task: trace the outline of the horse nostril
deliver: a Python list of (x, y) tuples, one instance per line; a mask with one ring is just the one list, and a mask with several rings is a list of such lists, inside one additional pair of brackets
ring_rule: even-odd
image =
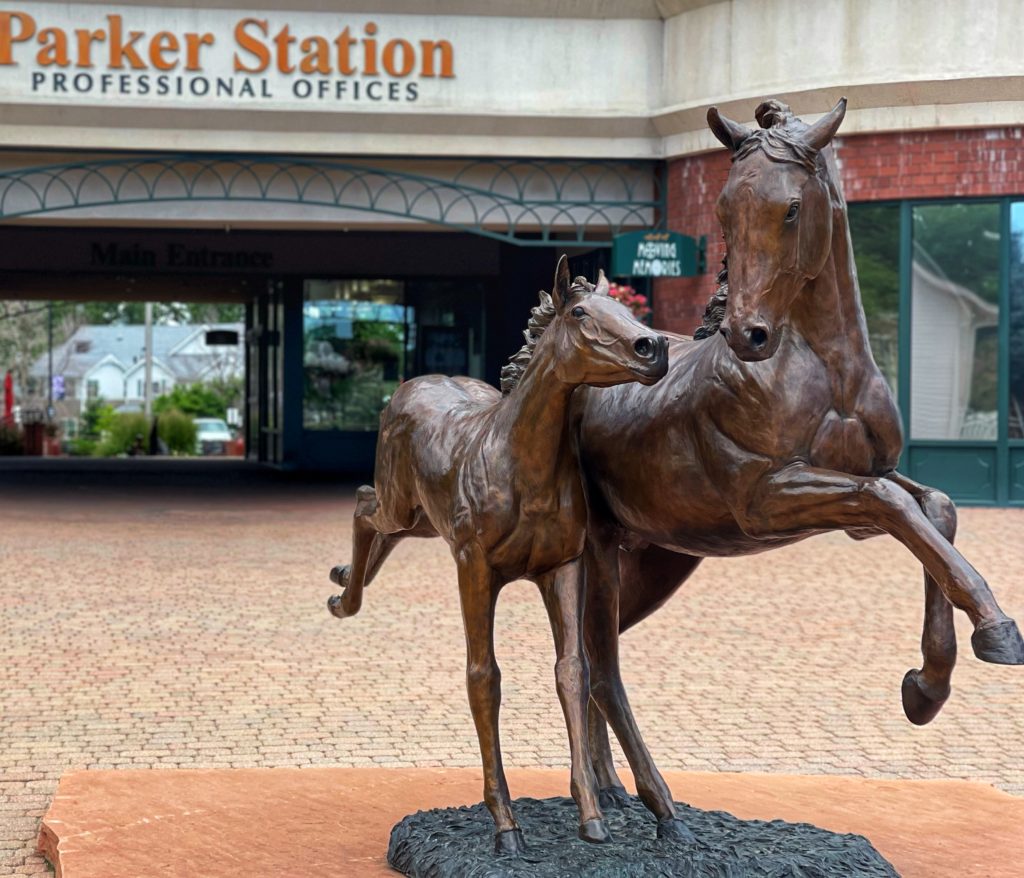
[(768, 342), (768, 334), (765, 328), (759, 327), (754, 327), (749, 332), (749, 337), (751, 344), (754, 348), (762, 348)]
[(652, 339), (645, 337), (637, 340), (634, 344), (634, 349), (639, 356), (643, 357), (647, 357), (651, 356), (654, 350), (654, 344)]

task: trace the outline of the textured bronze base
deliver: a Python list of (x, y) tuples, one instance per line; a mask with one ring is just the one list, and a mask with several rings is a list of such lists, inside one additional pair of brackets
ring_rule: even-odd
[(604, 813), (613, 841), (591, 845), (577, 838), (578, 811), (571, 797), (542, 799), (522, 798), (513, 803), (526, 843), (525, 852), (515, 855), (495, 855), (493, 822), (485, 806), (437, 809), (408, 816), (392, 829), (387, 861), (395, 869), (414, 878), (528, 878), (562, 878), (569, 875), (591, 878), (632, 878), (636, 876), (662, 876), (666, 878), (733, 878), (737, 876), (800, 876), (804, 878), (891, 878), (899, 874), (862, 835), (834, 833), (808, 824), (739, 819), (721, 811), (705, 811), (677, 803), (678, 813), (695, 835), (697, 842), (688, 844), (657, 838), (655, 820), (639, 800), (632, 796), (621, 808)]

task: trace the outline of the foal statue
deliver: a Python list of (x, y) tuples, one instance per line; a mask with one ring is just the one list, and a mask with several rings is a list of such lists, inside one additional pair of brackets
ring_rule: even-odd
[[(585, 633), (592, 674), (591, 748), (604, 802), (625, 795), (612, 763), (605, 720), (613, 727), (634, 773), (640, 797), (661, 821), (673, 817), (673, 800), (640, 737), (618, 671), (617, 636), (661, 606), (705, 558), (756, 554), (836, 529), (858, 539), (887, 532), (906, 546), (925, 567), (925, 614), (922, 669), (908, 671), (902, 686), (903, 708), (912, 723), (928, 723), (945, 704), (956, 655), (953, 607), (963, 610), (973, 623), (972, 647), (979, 660), (1024, 665), (1024, 644), (1015, 623), (1003, 613), (982, 576), (955, 550), (956, 508), (942, 492), (916, 483), (895, 470), (903, 446), (900, 416), (888, 386), (871, 355), (851, 247), (846, 208), (829, 145), (845, 114), (845, 99), (813, 125), (806, 125), (773, 100), (758, 107), (759, 129), (749, 129), (709, 110), (711, 130), (732, 153), (732, 168), (717, 207), (728, 251), (728, 288), (713, 299), (701, 340), (672, 336), (670, 374), (654, 388), (585, 389), (573, 402), (580, 408), (580, 455), (589, 483), (590, 517), (586, 555), (587, 593)], [(643, 455), (621, 455), (623, 447), (643, 449)]]
[(467, 687), (482, 754), (485, 801), (495, 821), (497, 852), (520, 852), (525, 844), (513, 813), (502, 765), (498, 728), (500, 677), (493, 646), (494, 608), (501, 587), (523, 577), (539, 585), (556, 645), (555, 679), (569, 734), (572, 794), (579, 808), (581, 839), (597, 843), (610, 839), (602, 816), (587, 735), (589, 672), (583, 641), (583, 552), (586, 518), (585, 498), (570, 422), (570, 399), (581, 384), (604, 387), (629, 382), (652, 385), (667, 373), (667, 342), (634, 319), (626, 308), (611, 298), (603, 273), (595, 287), (581, 278), (570, 281), (567, 257), (561, 256), (550, 296), (542, 292), (525, 335), (527, 343), (502, 372), (503, 394), (479, 380), (429, 375), (402, 383), (383, 412), (376, 456), (375, 487), (359, 488), (354, 519), (352, 564), (333, 569), (331, 577), (344, 591), (328, 600), (331, 613), (341, 618), (358, 612), (363, 592), (397, 542), (405, 536), (443, 536), (455, 557), (468, 652)]

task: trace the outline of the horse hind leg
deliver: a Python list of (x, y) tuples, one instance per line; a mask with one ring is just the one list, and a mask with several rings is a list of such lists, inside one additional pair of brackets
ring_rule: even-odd
[[(375, 574), (396, 540), (394, 535), (381, 534), (374, 525), (373, 519), (378, 509), (377, 495), (373, 487), (363, 486), (357, 490), (356, 507), (353, 522), (353, 559), (351, 564), (335, 566), (330, 573), (330, 580), (342, 588), (342, 593), (328, 599), (328, 609), (335, 617), (344, 618), (356, 614), (361, 606), (363, 589), (372, 576), (366, 576), (369, 571)], [(389, 536), (393, 540), (390, 547), (384, 546)]]

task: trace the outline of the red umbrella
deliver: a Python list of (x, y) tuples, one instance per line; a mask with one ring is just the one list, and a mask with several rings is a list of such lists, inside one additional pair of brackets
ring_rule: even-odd
[(8, 369), (4, 381), (4, 401), (3, 416), (5, 421), (9, 423), (12, 419), (12, 415), (14, 402), (13, 379), (12, 374)]

